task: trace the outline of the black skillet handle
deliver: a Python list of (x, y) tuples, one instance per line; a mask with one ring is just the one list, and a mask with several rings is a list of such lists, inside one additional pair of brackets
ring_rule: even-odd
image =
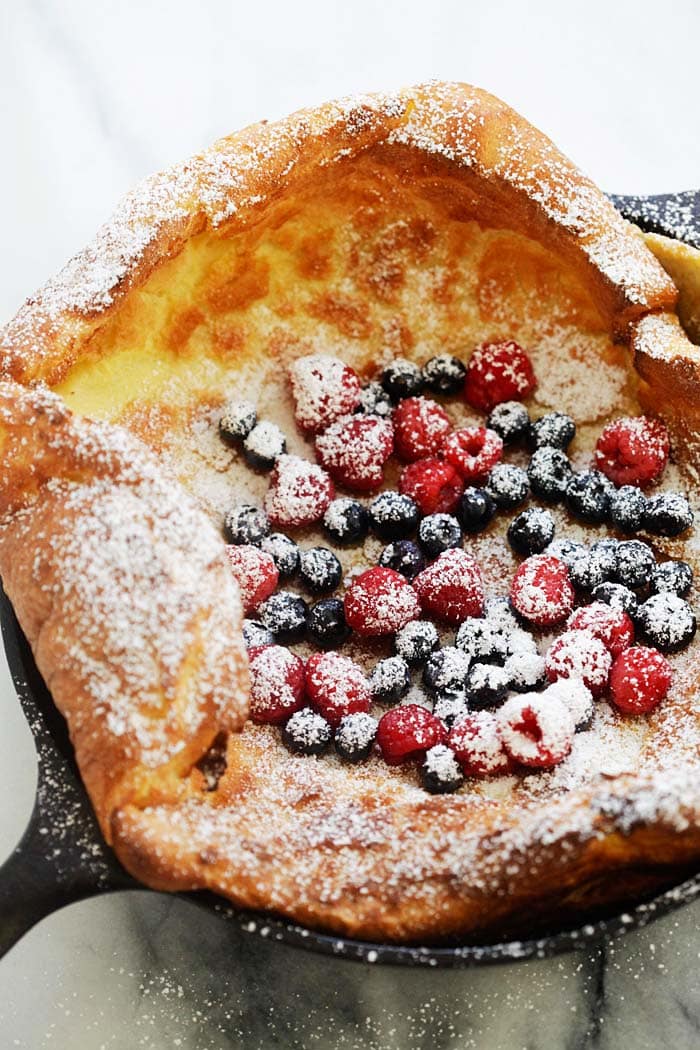
[(66, 905), (98, 894), (118, 889), (135, 888), (137, 884), (126, 874), (104, 842), (76, 768), (64, 721), (57, 710), (35, 666), (31, 653), (6, 596), (0, 590), (0, 616), (4, 646), (15, 687), (35, 740), (38, 768), (38, 787), (33, 814), (21, 842), (0, 870), (0, 956), (4, 955), (22, 935), (44, 917)]
[(647, 232), (658, 233), (683, 242), (700, 250), (700, 189), (670, 194), (647, 196), (629, 196), (611, 195), (611, 200), (624, 216)]

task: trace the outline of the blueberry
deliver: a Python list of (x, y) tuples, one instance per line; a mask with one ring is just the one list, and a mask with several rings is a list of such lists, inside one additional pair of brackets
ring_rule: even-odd
[(356, 411), (362, 414), (375, 415), (386, 417), (390, 416), (393, 411), (393, 404), (389, 395), (382, 385), (382, 384), (376, 381), (371, 381), (361, 390), (359, 403), (357, 407)]
[(647, 544), (636, 540), (622, 541), (618, 546), (616, 554), (615, 580), (633, 590), (644, 587), (650, 581), (656, 564), (653, 552)]
[(521, 441), (527, 435), (530, 423), (529, 413), (523, 404), (517, 401), (508, 401), (496, 405), (487, 418), (486, 426), (498, 434), (505, 445), (514, 445)]
[(543, 447), (534, 452), (530, 460), (527, 470), (528, 477), (533, 494), (548, 502), (558, 502), (564, 498), (568, 484), (571, 480), (573, 471), (570, 461), (564, 452), (559, 449), (551, 447)]
[(460, 523), (465, 532), (472, 534), (480, 532), (489, 524), (496, 512), (496, 506), (491, 497), (485, 489), (470, 486), (465, 489), (458, 504), (457, 515)]
[(300, 556), (299, 547), (293, 540), (281, 533), (272, 533), (263, 539), (260, 545), (262, 550), (269, 554), (273, 559), (278, 570), (280, 577), (285, 578), (291, 577), (298, 571)]
[(274, 594), (260, 606), (259, 611), (260, 618), (265, 627), (273, 633), (278, 641), (294, 642), (300, 639), (305, 631), (308, 614), (308, 607), (306, 602), (299, 596), (289, 592), (281, 591)]
[(582, 590), (591, 590), (608, 580), (616, 572), (615, 561), (611, 563), (608, 551), (588, 549), (584, 548), (583, 552), (577, 557), (572, 560), (568, 567), (570, 580), (575, 587)]
[(567, 449), (576, 434), (576, 427), (574, 422), (568, 415), (558, 412), (551, 412), (530, 424), (528, 438), (530, 446), (534, 449), (549, 447), (557, 448), (563, 450)]
[(508, 657), (504, 665), (504, 670), (509, 683), (509, 688), (521, 692), (526, 692), (540, 688), (544, 683), (546, 679), (544, 658), (536, 651), (534, 652), (517, 652)]
[(593, 589), (591, 597), (595, 602), (602, 602), (612, 607), (621, 609), (634, 619), (637, 615), (639, 603), (637, 598), (633, 591), (619, 583), (606, 581), (600, 584)]
[(396, 655), (380, 660), (373, 669), (368, 680), (373, 700), (378, 703), (395, 704), (410, 690), (411, 681), (408, 663), (400, 656)]
[(414, 542), (409, 540), (397, 540), (385, 547), (379, 558), (379, 565), (393, 570), (400, 573), (408, 579), (412, 579), (425, 568), (426, 560), (418, 545)]
[(419, 509), (412, 498), (395, 491), (384, 491), (371, 502), (368, 510), (370, 523), (375, 533), (381, 538), (389, 540), (404, 538), (415, 530), (419, 520)]
[(696, 633), (696, 619), (692, 609), (684, 600), (677, 595), (667, 591), (655, 594), (640, 606), (637, 617), (637, 624), (648, 642), (663, 652), (670, 653), (685, 648), (690, 642)]
[(270, 532), (270, 521), (263, 510), (252, 505), (242, 504), (227, 512), (224, 519), (224, 534), (228, 543), (236, 545), (250, 545), (259, 547), (264, 539)]
[(454, 691), (464, 687), (466, 678), (471, 662), (469, 655), (462, 650), (452, 646), (447, 646), (433, 653), (429, 658), (425, 666), (423, 674), (423, 680), (426, 690), (433, 695), (446, 690)]
[(309, 612), (307, 623), (307, 633), (310, 640), (321, 649), (332, 649), (341, 645), (349, 636), (351, 632), (345, 620), (344, 604), (341, 598), (326, 598), (319, 601), (312, 606)]
[(254, 426), (246, 438), (243, 444), (244, 455), (249, 464), (256, 469), (267, 470), (271, 469), (278, 458), (286, 452), (286, 440), (283, 433), (279, 427), (269, 421), (261, 421)]
[(462, 622), (457, 632), (455, 642), (457, 647), (467, 653), (472, 661), (487, 662), (504, 662), (508, 649), (508, 636), (514, 628), (505, 622), (497, 619), (474, 617), (469, 617)]
[(569, 567), (579, 558), (588, 553), (588, 548), (583, 544), (579, 542), (566, 539), (554, 540), (546, 549), (545, 553), (558, 559)]
[(464, 782), (464, 774), (454, 752), (447, 745), (438, 744), (427, 750), (421, 769), (421, 779), (424, 787), (430, 794), (447, 794), (457, 792)]
[(643, 527), (646, 515), (648, 501), (641, 489), (632, 485), (624, 485), (615, 491), (611, 496), (610, 509), (610, 517), (613, 525), (623, 533), (631, 534), (637, 532)]
[(394, 403), (406, 398), (415, 396), (421, 393), (424, 383), (421, 369), (412, 362), (405, 359), (396, 359), (382, 372), (381, 384)]
[(668, 537), (675, 537), (686, 531), (693, 523), (693, 512), (688, 501), (682, 494), (673, 492), (664, 492), (653, 496), (648, 499), (644, 523), (644, 527), (653, 534)]
[(470, 709), (479, 710), (496, 706), (506, 697), (510, 683), (510, 677), (504, 668), (486, 663), (476, 663), (471, 667), (466, 680), (467, 699)]
[(605, 579), (612, 579), (615, 575), (617, 563), (617, 552), (620, 541), (609, 538), (604, 538), (596, 541), (592, 544), (590, 549), (595, 558), (599, 560), (601, 567), (605, 575)]
[(420, 522), (418, 533), (418, 543), (428, 558), (435, 558), (446, 550), (461, 547), (462, 543), (462, 531), (457, 518), (452, 515), (444, 513), (436, 513), (427, 516)]
[(323, 517), (323, 527), (325, 532), (332, 541), (341, 545), (350, 545), (357, 544), (364, 540), (369, 530), (369, 516), (365, 507), (356, 500), (349, 498), (337, 498), (330, 503)]
[(250, 649), (263, 646), (271, 645), (275, 643), (274, 635), (260, 622), (247, 619), (243, 619), (242, 630), (244, 642), (246, 649)]
[(295, 712), (287, 722), (282, 731), (282, 739), (289, 750), (296, 754), (309, 755), (320, 755), (327, 749), (332, 737), (332, 730), (330, 725), (323, 717), (307, 707)]
[(466, 374), (466, 366), (457, 358), (448, 354), (442, 354), (430, 358), (423, 367), (422, 372), (425, 386), (434, 393), (445, 396), (449, 396), (459, 393), (463, 387)]
[(506, 632), (517, 628), (519, 621), (514, 613), (508, 596), (490, 596), (486, 598), (484, 605), (484, 617), (493, 627)]
[(567, 486), (565, 498), (567, 507), (574, 516), (589, 523), (602, 523), (608, 519), (611, 499), (614, 489), (610, 481), (600, 472), (596, 470), (578, 472), (573, 475)]
[(230, 444), (238, 444), (245, 440), (258, 421), (255, 407), (251, 402), (244, 400), (235, 400), (226, 404), (219, 422), (219, 432), (223, 440)]
[(410, 666), (415, 666), (425, 663), (438, 645), (438, 633), (434, 624), (429, 621), (415, 620), (410, 622), (396, 634), (394, 643), (397, 654), (403, 657)]
[(538, 507), (534, 507), (526, 510), (517, 515), (510, 524), (507, 531), (508, 541), (515, 552), (521, 555), (527, 556), (541, 553), (554, 538), (555, 528), (554, 520), (550, 512)]
[(322, 593), (334, 590), (340, 582), (342, 577), (342, 566), (336, 555), (328, 548), (320, 546), (300, 551), (300, 578), (306, 587), (313, 593)]
[(496, 505), (503, 509), (511, 509), (523, 503), (529, 494), (529, 484), (527, 474), (522, 468), (509, 464), (497, 464), (491, 471), (486, 486), (486, 491)]
[(651, 583), (652, 591), (658, 593), (666, 591), (673, 593), (683, 598), (687, 596), (693, 583), (693, 571), (689, 564), (683, 561), (674, 561), (670, 560), (656, 566), (652, 574)]
[(346, 715), (342, 718), (336, 730), (335, 737), (335, 749), (339, 756), (346, 761), (354, 763), (367, 759), (371, 753), (376, 739), (378, 723), (376, 719), (363, 711)]
[(447, 690), (441, 692), (436, 695), (433, 706), (433, 714), (449, 729), (469, 711), (465, 690), (451, 691)]

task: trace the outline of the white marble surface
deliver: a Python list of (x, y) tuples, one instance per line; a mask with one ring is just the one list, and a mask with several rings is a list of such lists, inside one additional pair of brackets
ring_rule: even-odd
[[(133, 181), (245, 123), (356, 90), (386, 88), (434, 76), (468, 80), (494, 90), (539, 125), (607, 189), (643, 193), (696, 187), (700, 178), (697, 70), (700, 10), (694, 0), (661, 3), (590, 0), (569, 12), (560, 2), (437, 0), (428, 5), (406, 0), (242, 4), (236, 0), (146, 0), (109, 4), (88, 0), (4, 0), (0, 7), (0, 191), (4, 205), (0, 266), (0, 322), (91, 233)], [(185, 902), (139, 893), (77, 904), (40, 924), (0, 964), (1, 1046), (134, 1050), (138, 1048), (372, 1047), (558, 1050), (563, 1047), (653, 1050), (663, 1045), (682, 1050), (700, 1045), (700, 994), (696, 977), (700, 945), (700, 903), (627, 937), (604, 952), (460, 973), (384, 970), (315, 957), (242, 935)], [(11, 852), (31, 811), (34, 787), (33, 746), (3, 667), (0, 671), (0, 859)]]

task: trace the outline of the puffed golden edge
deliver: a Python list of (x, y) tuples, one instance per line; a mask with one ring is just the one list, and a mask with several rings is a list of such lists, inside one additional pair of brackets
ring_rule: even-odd
[(484, 91), (462, 83), (432, 83), (386, 95), (361, 96), (300, 111), (276, 123), (262, 122), (222, 139), (188, 161), (148, 179), (127, 196), (94, 240), (23, 306), (0, 335), (0, 374), (26, 383), (37, 379), (54, 384), (80, 355), (84, 343), (135, 287), (141, 286), (159, 265), (179, 253), (189, 238), (208, 229), (224, 230), (229, 235), (257, 223), (269, 202), (309, 180), (317, 168), (346, 161), (373, 146), (390, 144), (417, 152), (467, 178), (488, 197), (505, 204), (514, 226), (545, 242), (584, 269), (616, 337), (626, 341), (630, 322), (651, 311), (673, 310), (677, 297), (675, 286), (645, 246), (639, 232), (619, 215), (607, 198), (547, 138), (503, 102)]

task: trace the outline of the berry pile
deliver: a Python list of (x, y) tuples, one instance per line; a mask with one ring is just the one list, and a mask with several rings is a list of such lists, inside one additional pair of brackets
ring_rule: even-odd
[[(317, 463), (287, 452), (285, 435), (244, 400), (227, 404), (218, 425), (223, 441), (238, 449), (253, 469), (271, 471), (264, 509), (243, 503), (225, 514), (224, 530), (229, 558), (247, 617), (242, 627), (251, 669), (251, 720), (282, 726), (282, 739), (293, 754), (320, 755), (332, 745), (343, 762), (359, 762), (375, 752), (390, 766), (417, 761), (425, 789), (436, 794), (458, 790), (465, 778), (551, 768), (570, 753), (575, 734), (590, 727), (596, 698), (605, 697), (625, 715), (650, 712), (669, 692), (673, 673), (665, 655), (686, 647), (695, 635), (696, 618), (687, 600), (694, 578), (684, 561), (658, 561), (651, 547), (640, 539), (600, 539), (588, 545), (556, 536), (554, 508), (558, 503), (579, 522), (610, 525), (624, 538), (639, 532), (675, 538), (690, 529), (694, 515), (684, 494), (649, 490), (665, 470), (671, 445), (663, 422), (642, 416), (615, 420), (601, 431), (590, 468), (576, 471), (567, 453), (577, 431), (570, 416), (552, 411), (534, 420), (522, 402), (537, 386), (531, 362), (519, 344), (509, 341), (478, 346), (466, 365), (451, 355), (437, 355), (422, 367), (399, 358), (368, 384), (338, 358), (317, 354), (297, 359), (288, 370), (297, 426), (314, 442)], [(521, 560), (506, 597), (487, 598), (478, 562), (463, 546), (498, 514), (511, 514), (506, 541)], [(372, 533), (384, 546), (376, 564), (346, 579), (343, 597), (333, 593), (342, 583), (342, 564), (330, 546), (301, 547), (284, 531), (317, 524), (334, 547), (358, 546)], [(394, 655), (379, 660), (369, 674), (338, 650), (352, 634), (359, 639), (393, 637)], [(486, 416), (484, 424), (454, 427), (446, 408), (428, 395), (461, 398)], [(386, 466), (394, 453), (402, 465), (397, 486), (360, 501), (354, 494), (372, 494), (383, 486)], [(317, 650), (304, 661), (286, 646), (307, 641)], [(513, 447), (529, 458), (526, 469), (503, 459)], [(294, 579), (309, 599), (279, 586)], [(561, 631), (546, 647), (538, 639), (551, 628)], [(524, 506), (531, 497), (546, 505)], [(335, 484), (352, 493), (337, 496)]]

